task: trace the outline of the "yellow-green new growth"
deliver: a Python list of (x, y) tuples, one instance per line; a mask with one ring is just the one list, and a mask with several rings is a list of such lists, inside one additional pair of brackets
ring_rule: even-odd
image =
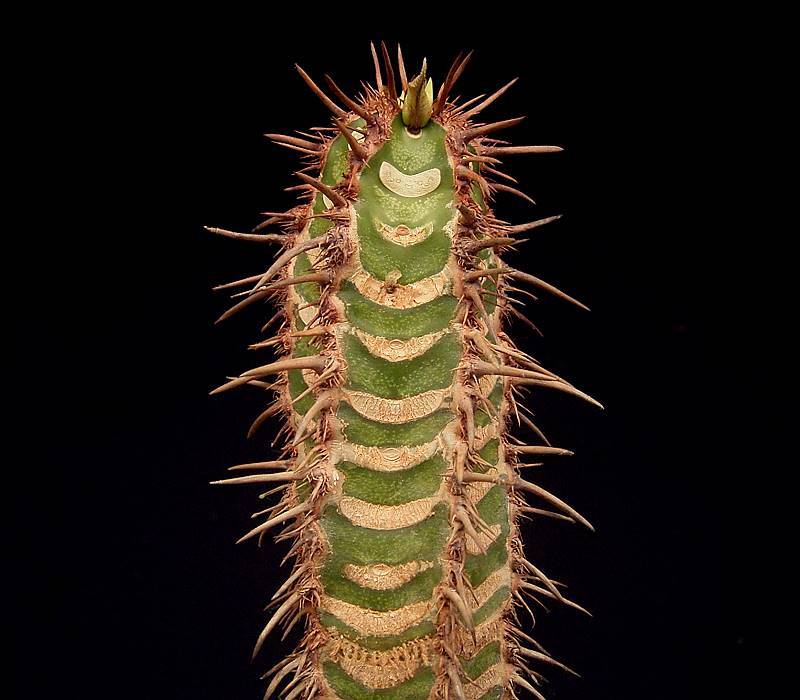
[(401, 102), (403, 123), (413, 132), (417, 132), (429, 122), (433, 109), (433, 84), (431, 79), (427, 77), (427, 68), (426, 59), (423, 60), (421, 71), (416, 77), (409, 82), (407, 89), (400, 98)]

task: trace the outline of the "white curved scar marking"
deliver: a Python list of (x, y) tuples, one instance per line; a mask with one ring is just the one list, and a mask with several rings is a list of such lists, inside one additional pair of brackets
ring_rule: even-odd
[(406, 340), (387, 338), (379, 336), (373, 336), (358, 329), (354, 329), (355, 334), (371, 355), (393, 362), (409, 360), (420, 356), (426, 352), (440, 339), (448, 332), (446, 329), (418, 337), (413, 337)]
[(339, 499), (338, 508), (341, 514), (355, 526), (375, 530), (394, 530), (418, 524), (431, 516), (435, 508), (442, 500), (439, 494), (432, 496), (396, 505), (384, 505), (376, 504), (350, 496), (343, 496)]
[(377, 422), (394, 424), (405, 423), (422, 418), (436, 411), (451, 391), (450, 387), (443, 389), (435, 389), (401, 399), (388, 399), (376, 396), (365, 392), (343, 389), (342, 392), (354, 410), (361, 415)]
[(384, 186), (392, 192), (402, 197), (412, 198), (420, 197), (429, 194), (438, 188), (441, 182), (441, 172), (437, 167), (411, 175), (403, 173), (386, 160), (380, 165), (379, 176)]
[(395, 565), (383, 563), (360, 565), (349, 563), (344, 566), (342, 571), (347, 578), (363, 588), (374, 590), (393, 590), (408, 583), (419, 574), (434, 567), (434, 561), (419, 561), (415, 560)]
[(431, 666), (434, 653), (433, 639), (429, 636), (411, 640), (387, 650), (368, 650), (342, 636), (334, 638), (328, 653), (328, 658), (335, 662), (353, 679), (373, 690), (391, 688), (413, 677), (421, 666)]
[(333, 462), (347, 461), (371, 470), (381, 472), (403, 471), (431, 459), (442, 446), (438, 438), (428, 443), (416, 446), (390, 447), (365, 446), (341, 440), (332, 441), (330, 451)]
[(413, 228), (403, 224), (392, 226), (376, 220), (375, 223), (376, 228), (384, 239), (390, 242), (403, 247), (408, 247), (414, 245), (423, 241), (429, 237), (433, 231), (433, 223)]
[(380, 305), (394, 308), (405, 309), (412, 308), (431, 301), (449, 291), (451, 286), (451, 278), (445, 269), (431, 276), (407, 285), (397, 284), (391, 285), (373, 276), (361, 267), (351, 275), (350, 280), (362, 296)]
[(432, 601), (428, 600), (410, 604), (401, 608), (382, 612), (368, 609), (322, 594), (320, 598), (320, 608), (337, 618), (354, 629), (363, 636), (390, 636), (398, 634), (423, 621), (431, 610)]

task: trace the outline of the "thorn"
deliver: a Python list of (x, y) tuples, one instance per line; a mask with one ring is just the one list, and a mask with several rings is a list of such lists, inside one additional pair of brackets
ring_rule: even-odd
[(299, 284), (310, 283), (317, 283), (323, 285), (329, 285), (331, 282), (331, 273), (327, 271), (304, 274), (279, 280), (264, 288), (269, 291)]
[(218, 324), (231, 317), (251, 304), (264, 299), (269, 295), (269, 292), (263, 291), (251, 295), (248, 297), (242, 300), (224, 312), (214, 323)]
[(522, 654), (526, 657), (542, 661), (555, 666), (579, 678), (580, 678), (580, 674), (579, 674), (564, 664), (543, 653), (529, 649), (520, 646), (519, 649)]
[(381, 41), (381, 49), (385, 68), (387, 76), (387, 86), (390, 98), (394, 101), (397, 101), (397, 96), (394, 72), (387, 47), (384, 41)]
[(477, 214), (467, 205), (461, 202), (456, 206), (461, 216), (460, 223), (468, 228), (472, 228), (475, 224), (477, 220)]
[(482, 482), (487, 483), (500, 484), (501, 480), (496, 475), (480, 473), (481, 472), (466, 472), (462, 480), (465, 483)]
[(260, 278), (256, 284), (249, 292), (253, 294), (279, 271), (285, 264), (298, 255), (314, 248), (320, 247), (323, 242), (319, 239), (311, 239), (295, 245), (293, 248), (283, 252)]
[(472, 539), (482, 554), (486, 554), (486, 548), (481, 542), (478, 534), (473, 525), (468, 514), (462, 508), (458, 508), (455, 517), (462, 525), (465, 531)]
[(539, 153), (561, 152), (564, 148), (557, 146), (547, 146), (519, 146), (485, 147), (481, 148), (481, 153), (494, 156), (499, 155), (530, 154)]
[(486, 269), (469, 272), (464, 275), (463, 280), (466, 282), (471, 282), (483, 277), (496, 277), (502, 274), (508, 273), (512, 268), (486, 268)]
[[(554, 597), (552, 593), (546, 589), (540, 587), (525, 581), (521, 581), (520, 586), (525, 589), (545, 596), (554, 600)], [(594, 616), (586, 609), (567, 598), (563, 598), (560, 602), (589, 616), (590, 617)]]
[(250, 377), (237, 377), (233, 379), (209, 392), (209, 396), (213, 396), (246, 384), (254, 379)]
[[(523, 595), (522, 595), (519, 590), (513, 592), (514, 596), (527, 611), (531, 617), (532, 622), (535, 626), (536, 621), (534, 613), (528, 605)], [(541, 602), (535, 599), (535, 603), (536, 602), (546, 609), (544, 605), (540, 603)]]
[(486, 93), (482, 93), (466, 101), (462, 104), (458, 106), (453, 109), (453, 114), (460, 114), (464, 111), (485, 97), (486, 97)]
[(516, 359), (530, 368), (551, 376), (555, 379), (560, 379), (556, 375), (540, 365), (533, 357), (511, 346), (505, 346), (488, 342), (475, 331), (468, 331), (467, 336), (479, 345), (483, 351), (486, 358), (490, 360), (494, 361), (494, 354), (498, 353), (506, 355)]
[(469, 180), (478, 184), (484, 197), (489, 198), (489, 189), (488, 184), (482, 176), (471, 168), (465, 165), (457, 165), (455, 169), (455, 173), (465, 179)]
[(375, 47), (373, 42), (370, 42), (370, 47), (373, 60), (375, 75), (376, 85), (378, 92), (382, 92), (383, 88), (382, 76), (381, 74), (379, 61)]
[(516, 125), (522, 122), (526, 118), (523, 116), (495, 122), (494, 122), (464, 130), (461, 135), (464, 143), (474, 139), (485, 136), (498, 130)]
[(263, 333), (276, 321), (280, 318), (285, 315), (284, 309), (280, 309), (261, 327), (260, 331)]
[(531, 370), (528, 370), (507, 365), (498, 365), (478, 360), (470, 363), (470, 369), (472, 373), (478, 376), (489, 375), (495, 375), (526, 379), (541, 379), (549, 381), (553, 381), (552, 376)]
[(438, 93), (434, 112), (439, 113), (445, 108), (446, 102), (450, 92), (461, 75), (472, 56), (473, 51), (471, 51), (461, 60), (462, 53), (458, 55), (452, 65)]
[(516, 239), (505, 237), (495, 237), (491, 238), (487, 238), (468, 243), (465, 247), (467, 252), (473, 255), (483, 249), (501, 247), (511, 245), (520, 242)]
[(281, 219), (288, 220), (297, 218), (297, 214), (291, 214), (287, 211), (262, 211), (260, 216), (267, 216), (271, 217), (276, 220)]
[(545, 490), (537, 485), (517, 477), (508, 479), (504, 476), (501, 478), (495, 475), (479, 473), (480, 472), (469, 472), (465, 474), (463, 479), (464, 483), (481, 482), (498, 484), (508, 486), (530, 492), (555, 506), (570, 515), (570, 517), (579, 522), (593, 532), (594, 528), (589, 521), (574, 509), (556, 496)]
[(518, 627), (512, 624), (511, 626), (511, 630), (514, 636), (517, 636), (534, 645), (536, 648), (544, 653), (549, 653), (542, 645), (530, 636), (525, 633)]
[(458, 670), (454, 664), (448, 664), (447, 669), (448, 677), (450, 678), (453, 695), (454, 695), (456, 700), (467, 700), (461, 681), (458, 674)]
[(301, 607), (285, 628), (280, 640), (283, 643), (291, 631), (302, 618), (305, 612)]
[[(301, 683), (290, 693), (282, 698), (282, 700), (295, 700), (302, 693), (307, 698), (317, 697), (321, 696), (317, 693), (317, 688), (316, 683), (312, 684), (310, 679), (306, 679)], [(299, 680), (298, 676), (295, 680)]]
[(518, 506), (520, 511), (527, 514), (537, 515), (554, 519), (566, 521), (574, 524), (576, 522), (571, 518), (559, 513), (528, 506)]
[(258, 535), (290, 518), (300, 514), (312, 508), (311, 503), (305, 502), (289, 509), (261, 524), (240, 538), (236, 543), (239, 544)]
[(347, 207), (347, 200), (339, 193), (324, 183), (301, 172), (296, 172), (295, 175), (304, 182), (304, 183), (313, 187), (327, 196), (338, 207)]
[(563, 215), (556, 215), (554, 216), (547, 217), (526, 223), (512, 226), (503, 227), (502, 230), (504, 234), (519, 234), (545, 225), (560, 219)]
[(515, 195), (525, 200), (534, 205), (536, 205), (535, 200), (528, 195), (517, 189), (504, 184), (498, 183), (494, 183), (492, 186), (495, 190), (500, 191), (507, 192)]
[(445, 595), (455, 606), (459, 613), (463, 623), (470, 630), (474, 630), (474, 622), (471, 611), (469, 609), (466, 603), (456, 591), (444, 586), (443, 591)]
[(303, 470), (315, 461), (321, 455), (321, 450), (319, 445), (315, 445), (312, 449), (307, 452), (300, 463), (296, 468), (298, 470)]
[(241, 233), (214, 227), (204, 226), (203, 228), (210, 233), (234, 239), (261, 243), (284, 242), (285, 236), (281, 234), (259, 234)]
[(366, 162), (368, 155), (367, 151), (357, 140), (353, 135), (349, 127), (342, 121), (336, 119), (336, 126), (349, 145), (352, 152), (359, 160)]
[(273, 133), (264, 134), (264, 136), (274, 142), (287, 145), (291, 145), (309, 150), (314, 152), (318, 152), (321, 150), (319, 144), (307, 140), (288, 135)]
[(295, 432), (296, 436), (291, 445), (295, 447), (302, 443), (305, 438), (306, 431), (315, 417), (324, 410), (332, 406), (334, 402), (333, 396), (326, 394), (319, 397), (309, 410), (305, 413)]
[(545, 435), (532, 421), (532, 420), (523, 414), (519, 415), (520, 420), (536, 434), (546, 445), (550, 446), (551, 444)]
[(279, 468), (284, 468), (292, 465), (294, 460), (275, 460), (273, 461), (246, 463), (229, 467), (227, 471), (252, 470), (268, 469)]
[(271, 338), (255, 343), (249, 345), (247, 349), (255, 350), (279, 346), (285, 341), (282, 335), (276, 335)]
[[(277, 383), (270, 383), (258, 380), (252, 380), (246, 384), (249, 386), (271, 391), (277, 389)], [(231, 380), (238, 379), (239, 377), (228, 376), (226, 379)]]
[(562, 500), (539, 486), (525, 480), (516, 477), (511, 480), (512, 487), (527, 491), (547, 501), (560, 510), (566, 513), (575, 520), (582, 524), (590, 530), (594, 532), (594, 528), (589, 521), (585, 518), (577, 511)]
[(491, 104), (500, 97), (511, 87), (518, 81), (518, 78), (514, 78), (487, 98), (482, 102), (460, 116), (465, 119), (468, 119), (476, 115)]
[(520, 313), (513, 307), (509, 306), (506, 310), (516, 318), (522, 321), (532, 329), (535, 333), (541, 337), (543, 337), (543, 334), (539, 328), (526, 316)]
[(570, 384), (563, 381), (555, 381), (550, 378), (545, 379), (531, 378), (517, 378), (512, 380), (515, 385), (529, 385), (555, 389), (572, 395), (582, 399), (593, 405), (601, 410), (605, 410), (602, 404), (586, 393), (579, 390)]
[(295, 658), (290, 657), (284, 658), (277, 663), (267, 671), (259, 679), (264, 680), (271, 675), (280, 669), (285, 667), (288, 665), (295, 665), (300, 659), (295, 657)]
[(273, 595), (270, 600), (274, 600), (278, 598), (290, 588), (295, 581), (308, 571), (308, 567), (305, 565), (301, 565), (293, 572)]
[(567, 449), (549, 446), (540, 446), (518, 445), (511, 448), (516, 452), (523, 454), (542, 455), (573, 456), (574, 452)]
[(320, 355), (292, 358), (288, 358), (254, 368), (241, 374), (240, 377), (255, 378), (290, 370), (296, 370), (309, 369), (314, 371), (318, 374), (322, 372), (327, 363), (326, 358)]
[(462, 483), (467, 459), (467, 445), (463, 442), (459, 442), (455, 444), (454, 453), (454, 475), (457, 483)]
[(212, 485), (233, 485), (257, 483), (267, 483), (279, 481), (296, 481), (304, 478), (293, 471), (288, 471), (275, 473), (250, 475), (209, 482)]
[(406, 71), (404, 63), (402, 51), (399, 42), (397, 48), (397, 54), (399, 74), (402, 89), (405, 93), (408, 87), (408, 83)]
[(287, 663), (273, 678), (266, 690), (263, 700), (269, 700), (281, 681), (296, 667), (300, 666), (300, 660), (296, 659), (290, 663)]
[(490, 317), (481, 298), (476, 289), (474, 289), (471, 285), (464, 290), (466, 295), (477, 309), (485, 325), (493, 340), (497, 341), (495, 329)]
[(354, 113), (362, 118), (368, 123), (374, 123), (374, 117), (367, 112), (359, 103), (352, 99), (343, 92), (329, 75), (325, 74), (326, 81), (331, 89), (344, 105)]
[(519, 684), (527, 690), (537, 698), (537, 700), (545, 700), (544, 696), (532, 685), (520, 675), (516, 673), (511, 675), (511, 680), (515, 683)]
[(217, 291), (234, 288), (239, 286), (243, 286), (251, 283), (256, 281), (261, 278), (261, 274), (257, 274), (249, 277), (218, 285), (212, 288), (212, 291)]
[(309, 87), (319, 98), (328, 109), (331, 110), (336, 117), (341, 117), (346, 115), (346, 112), (336, 105), (316, 84), (302, 68), (297, 64), (295, 64), (295, 68)]
[(435, 114), (443, 110), (447, 96), (444, 94), (445, 88), (449, 91), (448, 84), (451, 82), (452, 76), (463, 55), (463, 52), (459, 52), (449, 68), (445, 78), (440, 87), (433, 107)]
[(261, 632), (259, 636), (252, 654), (251, 659), (255, 659), (262, 647), (264, 642), (271, 631), (273, 630), (280, 620), (300, 598), (299, 593), (295, 593), (283, 603), (273, 615)]
[(467, 446), (468, 450), (473, 450), (475, 438), (475, 430), (474, 411), (472, 402), (467, 396), (462, 396), (463, 400), (459, 402), (459, 407), (463, 413), (466, 426), (467, 436)]
[(465, 162), (472, 162), (482, 164), (494, 164), (498, 165), (501, 164), (501, 161), (495, 158), (490, 157), (481, 155), (476, 155), (468, 152), (461, 155), (461, 160)]
[(292, 369), (311, 369), (321, 373), (325, 360), (320, 356), (309, 356), (311, 357), (293, 358), (289, 358), (265, 365), (248, 371), (211, 391), (209, 395), (215, 395), (248, 383), (260, 376), (265, 376), (269, 374)]
[(313, 156), (318, 159), (320, 156), (320, 149), (315, 149), (313, 150), (301, 147), (286, 143), (276, 142), (276, 145), (287, 149), (302, 153), (303, 155)]
[(526, 559), (522, 559), (522, 564), (542, 582), (554, 595), (559, 600), (563, 600), (563, 596), (553, 582), (545, 574), (529, 561)]
[(325, 335), (331, 332), (325, 327), (318, 327), (320, 328), (303, 329), (303, 330), (290, 333), (290, 337), (312, 337)]
[(548, 292), (568, 302), (573, 304), (586, 311), (590, 311), (589, 307), (560, 290), (554, 286), (538, 278), (526, 273), (515, 270), (508, 274), (515, 279), (527, 282)]
[(518, 184), (518, 180), (515, 178), (493, 167), (490, 167), (490, 165), (483, 165), (481, 168), (481, 172), (485, 172), (494, 176), (502, 178), (508, 181), (513, 183)]

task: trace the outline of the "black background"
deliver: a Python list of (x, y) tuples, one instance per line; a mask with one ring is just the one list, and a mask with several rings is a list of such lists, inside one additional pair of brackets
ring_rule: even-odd
[[(570, 595), (594, 612), (593, 620), (559, 609), (537, 614), (537, 636), (551, 651), (583, 674), (580, 681), (549, 671), (551, 698), (617, 698), (731, 697), (732, 670), (743, 667), (750, 644), (730, 551), (743, 526), (731, 516), (739, 492), (737, 462), (724, 448), (734, 409), (726, 392), (718, 343), (728, 321), (720, 313), (717, 260), (725, 237), (708, 206), (719, 134), (711, 113), (729, 76), (682, 34), (664, 43), (604, 26), (587, 39), (538, 31), (491, 31), (474, 22), (469, 32), (386, 31), (381, 22), (365, 33), (343, 26), (309, 29), (243, 17), (237, 29), (212, 29), (205, 30), (152, 27), (133, 42), (110, 33), (72, 54), (72, 65), (54, 68), (70, 99), (68, 157), (90, 176), (63, 180), (80, 191), (69, 235), (54, 242), (53, 270), (77, 270), (56, 292), (38, 287), (28, 299), (46, 319), (43, 342), (19, 346), (26, 359), (65, 367), (46, 406), (29, 392), (35, 425), (50, 421), (36, 439), (58, 480), (44, 487), (59, 518), (34, 564), (57, 565), (32, 585), (52, 649), (28, 679), (81, 689), (81, 697), (258, 698), (263, 687), (257, 676), (287, 649), (273, 637), (258, 664), (249, 664), (249, 651), (264, 620), (260, 610), (285, 574), (278, 570), (284, 547), (233, 544), (257, 504), (254, 491), (208, 487), (230, 464), (267, 457), (270, 429), (248, 443), (245, 429), (263, 406), (259, 394), (243, 392), (209, 399), (206, 392), (255, 360), (244, 347), (255, 338), (266, 311), (256, 308), (218, 327), (211, 324), (227, 304), (210, 286), (264, 269), (272, 254), (269, 247), (212, 238), (202, 224), (246, 231), (260, 220), (257, 212), (291, 207), (295, 155), (268, 143), (261, 134), (326, 125), (328, 114), (291, 68), (296, 60), (317, 79), (328, 71), (351, 93), (372, 76), (368, 40), (401, 41), (410, 72), (426, 56), (436, 85), (459, 49), (477, 50), (455, 92), (471, 98), (520, 75), (521, 81), (485, 115), (488, 120), (529, 115), (509, 136), (516, 143), (560, 143), (565, 153), (507, 158), (507, 169), (540, 204), (533, 208), (501, 193), (496, 212), (515, 223), (560, 212), (564, 219), (535, 233), (511, 261), (589, 303), (590, 315), (545, 296), (525, 311), (546, 334), (539, 340), (524, 325), (512, 329), (522, 346), (605, 404), (605, 413), (564, 397), (540, 395), (534, 403), (542, 426), (555, 443), (576, 449), (577, 457), (547, 465), (536, 477), (594, 521), (596, 534), (542, 521), (526, 528), (527, 551), (541, 568), (569, 585)], [(22, 646), (40, 653), (43, 637), (29, 630)]]

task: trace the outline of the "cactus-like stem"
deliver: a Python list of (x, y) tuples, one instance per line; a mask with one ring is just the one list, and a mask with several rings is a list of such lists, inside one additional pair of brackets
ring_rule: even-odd
[[(301, 77), (335, 117), (321, 139), (269, 134), (272, 140), (318, 161), (319, 173), (298, 172), (307, 200), (287, 213), (266, 213), (283, 234), (241, 234), (213, 228), (214, 233), (245, 241), (282, 242), (285, 250), (265, 272), (218, 287), (231, 290), (255, 283), (223, 318), (271, 297), (280, 301), (278, 334), (251, 345), (252, 349), (283, 348), (285, 357), (246, 371), (211, 393), (246, 385), (277, 389), (278, 399), (257, 417), (248, 434), (282, 412), (284, 449), (279, 459), (231, 467), (256, 473), (220, 480), (215, 484), (276, 484), (281, 502), (253, 515), (265, 519), (239, 540), (260, 539), (272, 528), (283, 527), (277, 539), (290, 541), (294, 569), (278, 591), (253, 655), (281, 624), (286, 633), (304, 618), (306, 627), (299, 649), (273, 668), (267, 696), (285, 682), (284, 698), (452, 698), (478, 700), (513, 697), (517, 685), (540, 697), (537, 674), (525, 665), (534, 661), (573, 673), (517, 627), (515, 606), (541, 596), (584, 610), (564, 597), (559, 586), (525, 557), (517, 526), (520, 517), (543, 516), (592, 526), (570, 505), (519, 474), (521, 454), (544, 459), (573, 453), (550, 445), (515, 398), (522, 387), (552, 388), (597, 403), (514, 346), (503, 330), (507, 315), (520, 315), (515, 294), (533, 295), (510, 285), (509, 280), (527, 283), (585, 309), (578, 301), (536, 277), (505, 266), (498, 253), (522, 242), (514, 236), (558, 219), (552, 216), (516, 226), (496, 219), (488, 206), (497, 190), (528, 196), (495, 178), (517, 181), (498, 170), (500, 155), (558, 150), (554, 147), (501, 147), (489, 135), (518, 123), (520, 118), (476, 125), (470, 121), (510, 89), (516, 79), (486, 97), (455, 106), (448, 97), (472, 54), (456, 58), (435, 99), (425, 60), (420, 73), (409, 82), (398, 46), (400, 98), (388, 49), (382, 43), (383, 72), (376, 48), (371, 46), (377, 86), (366, 86), (363, 99), (350, 98), (326, 75), (336, 103), (298, 66)], [(539, 434), (545, 445), (527, 445), (510, 437), (513, 419)], [(556, 512), (526, 504), (525, 495), (547, 502)]]

